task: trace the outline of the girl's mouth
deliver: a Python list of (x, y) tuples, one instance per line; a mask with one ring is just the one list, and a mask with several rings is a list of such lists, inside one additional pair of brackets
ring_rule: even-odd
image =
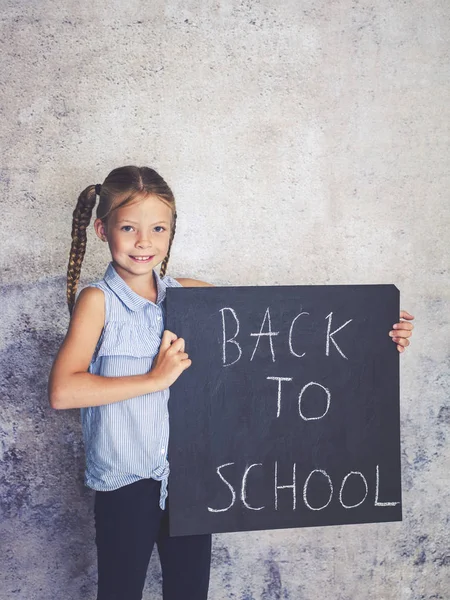
[(153, 256), (131, 256), (130, 254), (130, 258), (134, 261), (136, 262), (143, 263), (149, 262), (155, 257)]

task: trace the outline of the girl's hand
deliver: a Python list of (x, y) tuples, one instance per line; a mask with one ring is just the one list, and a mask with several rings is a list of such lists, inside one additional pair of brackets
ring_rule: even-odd
[(185, 351), (185, 340), (176, 336), (172, 331), (164, 330), (159, 352), (153, 362), (149, 376), (157, 381), (157, 385), (160, 390), (166, 389), (176, 381), (183, 371), (187, 369), (192, 363)]
[[(393, 325), (393, 330), (390, 331), (389, 334), (394, 342), (397, 343), (397, 348), (399, 352), (404, 352), (405, 348), (411, 344), (408, 338), (412, 336), (412, 331), (414, 327), (412, 323), (401, 321)], [(409, 321), (414, 319), (414, 316), (410, 315), (407, 311), (402, 310), (400, 314), (400, 318), (405, 319)]]

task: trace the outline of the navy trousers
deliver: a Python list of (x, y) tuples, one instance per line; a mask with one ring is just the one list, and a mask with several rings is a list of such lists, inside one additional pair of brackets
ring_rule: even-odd
[(160, 483), (152, 479), (141, 479), (136, 482), (113, 491), (105, 492), (96, 491), (94, 509), (98, 566), (98, 591), (97, 600), (141, 600), (149, 561), (155, 542), (157, 546), (161, 564), (163, 580), (163, 600), (206, 600), (208, 592), (211, 556), (211, 535), (168, 537), (168, 511), (159, 508)]

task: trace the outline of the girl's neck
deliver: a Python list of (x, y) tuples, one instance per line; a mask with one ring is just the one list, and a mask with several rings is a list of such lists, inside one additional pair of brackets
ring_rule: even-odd
[(134, 292), (146, 299), (154, 303), (156, 303), (158, 292), (153, 269), (152, 269), (150, 273), (146, 273), (141, 275), (137, 275), (131, 274), (113, 261), (113, 265), (117, 273)]

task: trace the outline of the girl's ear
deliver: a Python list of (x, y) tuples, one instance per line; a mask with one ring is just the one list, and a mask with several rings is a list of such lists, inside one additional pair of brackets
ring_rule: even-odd
[(107, 241), (107, 238), (106, 229), (105, 225), (101, 219), (97, 218), (94, 222), (94, 228), (97, 236), (103, 241)]

